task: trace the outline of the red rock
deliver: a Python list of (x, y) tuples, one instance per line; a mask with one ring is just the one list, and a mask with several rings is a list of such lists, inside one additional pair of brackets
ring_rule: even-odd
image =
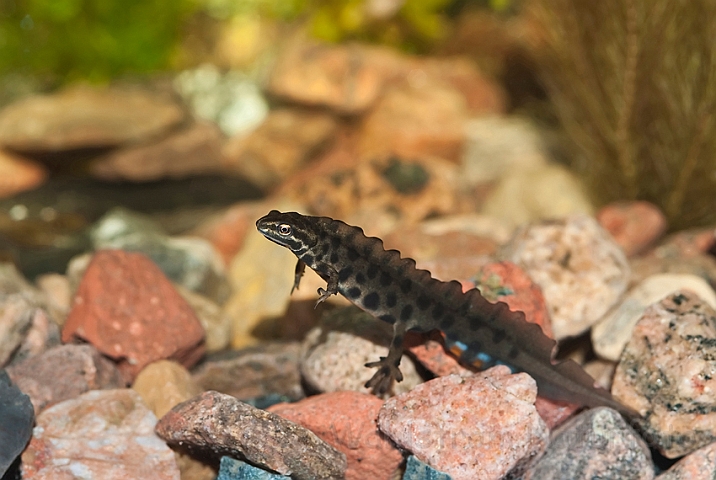
[(48, 175), (47, 169), (39, 163), (2, 150), (0, 150), (0, 198), (5, 198), (10, 197), (20, 192), (36, 188), (43, 184)]
[(57, 403), (74, 398), (90, 390), (111, 389), (123, 387), (124, 382), (118, 369), (110, 360), (103, 356), (91, 345), (62, 345), (48, 350), (42, 354), (8, 367), (7, 372), (15, 384), (25, 393), (30, 396), (36, 414)]
[(156, 265), (143, 254), (126, 252), (119, 250), (102, 250), (95, 253), (78, 287), (72, 307), (62, 332), (63, 341), (81, 340), (91, 343), (101, 352), (117, 360), (126, 379), (130, 381), (149, 363), (162, 359), (173, 359), (189, 368), (203, 355), (203, 329), (191, 308)]
[(225, 164), (227, 168), (237, 171), (258, 186), (267, 189), (274, 186), (302, 167), (333, 140), (337, 127), (337, 123), (333, 116), (324, 112), (285, 108), (280, 108), (271, 111), (261, 125), (248, 135), (230, 138), (227, 142), (223, 150)]
[(511, 471), (521, 471), (543, 452), (548, 442), (549, 431), (534, 407), (537, 389), (535, 381), (526, 374), (511, 375), (507, 367), (499, 366), (466, 378), (453, 375), (438, 378), (419, 385), (409, 392), (386, 400), (379, 414), (378, 427), (394, 441), (434, 468), (449, 474), (455, 480), (499, 479)]
[(474, 371), (468, 367), (461, 365), (455, 357), (446, 352), (443, 336), (438, 332), (431, 333), (430, 338), (426, 339), (421, 335), (411, 332), (407, 332), (405, 340), (405, 346), (416, 358), (424, 367), (437, 376), (444, 376), (452, 374), (465, 375), (470, 375)]
[(581, 406), (556, 401), (538, 396), (535, 402), (535, 407), (538, 413), (550, 430), (561, 424), (575, 413)]
[(168, 178), (182, 178), (194, 175), (221, 172), (221, 148), (224, 139), (218, 127), (208, 122), (196, 122), (159, 140), (119, 149), (93, 160), (89, 168), (90, 174), (100, 179), (113, 181), (124, 180), (142, 182)]
[(180, 474), (173, 452), (153, 432), (157, 417), (143, 404), (139, 395), (130, 388), (88, 392), (75, 399), (60, 403), (46, 410), (37, 417), (32, 439), (22, 456), (22, 478), (28, 480), (65, 480), (76, 479), (127, 480), (143, 479), (164, 480), (180, 480)]
[(486, 299), (494, 303), (498, 301), (505, 302), (512, 311), (521, 311), (525, 313), (525, 318), (528, 322), (538, 324), (547, 336), (553, 338), (549, 312), (541, 289), (529, 276), (523, 269), (511, 262), (504, 261), (487, 264), (477, 276), (476, 281), (477, 287)]
[(645, 201), (635, 201), (631, 202), (622, 202), (610, 204), (602, 208), (597, 214), (597, 220), (614, 238), (628, 256), (633, 256), (639, 254), (658, 241), (667, 229), (667, 220), (663, 213), (654, 205)]
[(345, 478), (349, 480), (376, 479), (390, 479), (403, 459), (401, 453), (384, 437), (379, 432), (376, 425), (378, 414), (383, 402), (375, 396), (352, 391), (341, 391), (313, 396), (292, 404), (283, 403), (269, 407), (268, 411), (299, 424), (310, 430), (327, 443), (346, 455), (348, 465)]

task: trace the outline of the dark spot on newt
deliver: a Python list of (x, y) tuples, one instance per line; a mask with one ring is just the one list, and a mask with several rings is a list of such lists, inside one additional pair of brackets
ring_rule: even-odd
[(506, 336), (507, 336), (505, 331), (501, 329), (495, 329), (493, 332), (493, 343), (498, 344), (505, 340)]
[(397, 303), (397, 295), (393, 292), (389, 292), (386, 297), (386, 305), (389, 309), (390, 308), (394, 307)]
[(422, 294), (418, 296), (416, 303), (417, 307), (421, 310), (425, 310), (430, 306), (431, 302), (429, 298), (423, 294)]
[(374, 310), (378, 308), (380, 303), (380, 297), (377, 292), (372, 292), (364, 297), (363, 302), (363, 306), (371, 310)]
[(390, 314), (385, 314), (378, 317), (382, 320), (390, 324), (391, 324), (395, 323), (396, 320), (394, 316)]
[(339, 282), (344, 282), (349, 278), (350, 278), (353, 273), (353, 269), (351, 266), (347, 266), (345, 267), (339, 271), (338, 278)]

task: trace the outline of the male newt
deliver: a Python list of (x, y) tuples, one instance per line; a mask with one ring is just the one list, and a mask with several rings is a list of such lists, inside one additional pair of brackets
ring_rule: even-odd
[(616, 401), (609, 392), (596, 386), (594, 380), (573, 360), (555, 362), (554, 357), (556, 342), (545, 335), (539, 326), (526, 321), (523, 312), (512, 312), (504, 302), (490, 303), (475, 288), (464, 293), (458, 281), (444, 282), (432, 278), (428, 271), (417, 269), (414, 259), (400, 257), (398, 250), (385, 250), (379, 238), (365, 236), (362, 229), (327, 217), (305, 216), (295, 212), (282, 213), (274, 210), (256, 222), (257, 229), (270, 240), (291, 250), (299, 259), (295, 271), (294, 289), (298, 287), (306, 265), (318, 273), (327, 283), (326, 289), (319, 288), (317, 305), (338, 292), (362, 309), (393, 326), (393, 336), (387, 356), (365, 366), (379, 368), (365, 386), (377, 392), (386, 392), (393, 380), (402, 381), (399, 365), (402, 356), (405, 331), (426, 332), (437, 329), (443, 332), (449, 350), (460, 352), (460, 359), (466, 363), (484, 366), (502, 362), (514, 370), (528, 373), (536, 380), (539, 394), (544, 397), (590, 407), (609, 406), (630, 417), (639, 416), (634, 411)]

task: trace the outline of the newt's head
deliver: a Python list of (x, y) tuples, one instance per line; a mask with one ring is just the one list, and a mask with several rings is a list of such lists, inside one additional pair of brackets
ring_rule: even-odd
[(311, 217), (307, 217), (295, 212), (287, 212), (283, 213), (276, 210), (273, 210), (257, 221), (256, 224), (257, 230), (270, 240), (289, 249), (299, 256), (317, 243), (317, 235), (311, 227), (310, 222)]

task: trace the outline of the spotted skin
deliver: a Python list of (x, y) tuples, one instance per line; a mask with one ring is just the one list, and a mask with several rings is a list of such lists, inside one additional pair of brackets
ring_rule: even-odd
[(379, 369), (365, 385), (377, 392), (386, 392), (394, 380), (401, 381), (400, 360), (402, 356), (404, 335), (408, 331), (426, 332), (436, 330), (443, 331), (448, 349), (459, 356), (463, 362), (483, 367), (500, 363), (534, 376), (541, 396), (586, 406), (610, 406), (629, 416), (635, 416), (635, 412), (616, 401), (606, 390), (596, 387), (593, 379), (575, 362), (568, 360), (557, 363), (554, 359), (555, 341), (545, 336), (539, 326), (526, 322), (523, 313), (510, 311), (506, 304), (488, 302), (475, 288), (463, 294), (459, 281), (443, 282), (431, 277), (429, 272), (417, 269), (413, 259), (400, 257), (398, 250), (384, 250), (382, 239), (365, 236), (362, 229), (331, 218), (306, 216), (293, 212), (282, 213), (274, 210), (256, 222), (257, 228), (266, 238), (291, 250), (299, 258), (295, 273), (294, 289), (298, 287), (306, 264), (327, 282), (326, 289), (319, 288), (317, 304), (338, 293), (377, 318), (393, 325), (393, 336), (387, 356), (365, 365)]

